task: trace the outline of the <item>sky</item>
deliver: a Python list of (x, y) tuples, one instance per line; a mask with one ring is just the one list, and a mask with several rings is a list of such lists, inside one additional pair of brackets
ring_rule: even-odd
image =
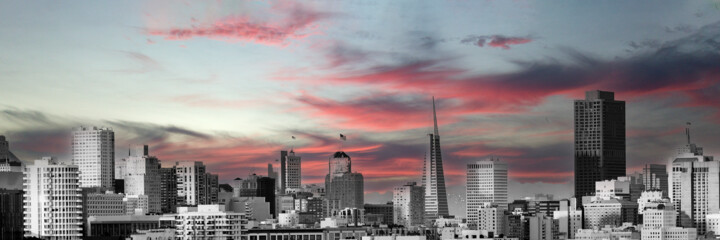
[[(651, 163), (667, 163), (676, 148), (684, 143), (685, 122), (692, 122), (692, 139), (710, 155), (720, 154), (720, 1), (488, 1), (484, 0), (396, 1), (316, 0), (300, 1), (244, 1), (0, 1), (0, 135), (7, 136), (12, 152), (28, 163), (45, 155), (69, 160), (69, 132), (76, 126), (103, 126), (115, 129), (117, 158), (125, 157), (129, 144), (147, 144), (166, 167), (177, 161), (202, 161), (224, 182), (253, 173), (265, 175), (268, 163), (275, 164), (281, 150), (294, 149), (302, 158), (302, 184), (323, 184), (329, 156), (340, 149), (351, 155), (353, 171), (364, 174), (366, 202), (388, 202), (393, 187), (420, 180), (428, 133), (432, 132), (432, 100), (435, 96), (451, 214), (464, 216), (465, 164), (494, 157), (509, 164), (510, 199), (542, 193), (554, 194), (556, 198), (570, 197), (573, 184), (573, 99), (583, 99), (585, 91), (600, 89), (615, 92), (616, 99), (627, 101), (627, 172), (632, 173)], [(337, 136), (341, 133), (348, 137), (344, 142)]]

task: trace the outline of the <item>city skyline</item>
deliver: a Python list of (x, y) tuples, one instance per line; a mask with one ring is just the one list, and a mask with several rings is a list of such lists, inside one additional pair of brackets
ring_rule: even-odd
[[(353, 170), (363, 173), (366, 203), (381, 203), (391, 200), (393, 188), (411, 182), (420, 183), (428, 133), (432, 133), (431, 97), (437, 97), (438, 124), (443, 130), (442, 156), (451, 215), (464, 216), (465, 165), (495, 157), (508, 164), (509, 200), (537, 193), (552, 193), (560, 198), (573, 195), (573, 99), (583, 99), (586, 90), (615, 91), (615, 99), (626, 101), (627, 173), (641, 172), (647, 164), (668, 164), (677, 147), (685, 144), (684, 127), (692, 121), (693, 141), (704, 147), (706, 156), (720, 155), (720, 44), (720, 14), (710, 1), (685, 2), (581, 3), (556, 4), (525, 2), (456, 2), (445, 4), (402, 1), (369, 4), (357, 1), (296, 3), (287, 1), (171, 4), (153, 1), (112, 4), (0, 3), (0, 31), (0, 64), (0, 135), (5, 135), (13, 153), (28, 164), (47, 155), (65, 161), (71, 160), (71, 129), (80, 126), (106, 126), (115, 131), (115, 159), (121, 159), (131, 144), (146, 144), (163, 165), (200, 161), (224, 183), (256, 173), (264, 175), (268, 163), (276, 164), (278, 151), (293, 149), (302, 159), (302, 184), (323, 184), (327, 170), (327, 158), (342, 147), (353, 159)], [(247, 35), (231, 29), (268, 29), (278, 30), (273, 34), (259, 30)], [(402, 9), (414, 10), (404, 14), (395, 14)], [(337, 134), (348, 136), (343, 144)], [(54, 13), (45, 9), (64, 9)]]

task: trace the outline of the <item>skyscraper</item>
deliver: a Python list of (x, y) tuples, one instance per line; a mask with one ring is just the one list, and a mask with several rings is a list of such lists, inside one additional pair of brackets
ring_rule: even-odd
[(720, 212), (720, 175), (720, 162), (714, 160), (712, 156), (703, 156), (703, 149), (690, 141), (688, 128), (686, 131), (688, 135), (687, 144), (679, 148), (675, 157), (671, 159), (671, 170), (670, 174), (671, 184), (669, 191), (670, 198), (678, 210), (678, 225), (682, 227), (690, 228), (692, 227), (697, 228), (697, 234), (705, 234), (707, 228), (706, 219), (706, 214), (716, 213)]
[(196, 206), (200, 204), (207, 204), (207, 189), (206, 191), (207, 184), (206, 167), (202, 162), (196, 161), (187, 161), (183, 162), (176, 162), (175, 166), (177, 179), (177, 206)]
[(112, 188), (114, 184), (114, 131), (110, 128), (86, 127), (75, 128), (72, 134), (72, 163), (80, 168), (80, 188), (94, 187)]
[(614, 93), (596, 90), (586, 92), (586, 100), (574, 100), (574, 130), (575, 142), (574, 146), (575, 156), (575, 196), (579, 199), (583, 196), (592, 196), (595, 191), (595, 182), (605, 180), (615, 179), (626, 174), (625, 102), (614, 100)]
[(155, 213), (161, 213), (161, 176), (159, 171), (160, 163), (157, 158), (149, 155), (147, 145), (135, 145), (131, 147), (129, 152), (131, 155), (126, 158), (126, 172), (124, 178), (124, 190), (127, 195), (144, 195), (148, 197), (148, 212)]
[(24, 173), (24, 223), (25, 237), (34, 237), (46, 239), (80, 239), (83, 221), (82, 216), (82, 197), (79, 180), (79, 167), (72, 165), (57, 164), (51, 157), (45, 157), (41, 160), (36, 160), (33, 165), (29, 165)]
[(301, 188), (301, 157), (295, 155), (295, 153), (292, 149), (288, 154), (285, 163), (286, 168), (282, 179), (286, 182), (285, 184), (286, 188), (292, 188), (297, 189)]
[(164, 213), (172, 213), (176, 212), (177, 196), (177, 179), (176, 170), (173, 166), (169, 168), (159, 168), (160, 180), (161, 202), (161, 211)]
[(301, 156), (296, 156), (294, 151), (290, 149), (290, 152), (285, 151), (281, 151), (279, 179), (280, 191), (281, 194), (284, 194), (287, 188), (296, 188), (296, 189), (301, 187)]
[(344, 152), (336, 152), (329, 159), (329, 172), (326, 176), (325, 182), (326, 194), (326, 198), (329, 202), (328, 207), (328, 211), (332, 211), (341, 210), (345, 208), (353, 208), (362, 209), (364, 204), (364, 182), (363, 175), (359, 173), (355, 173), (351, 172), (351, 158)]
[(393, 188), (393, 223), (407, 227), (419, 225), (424, 223), (424, 213), (425, 215), (424, 206), (424, 188), (421, 186), (417, 186), (416, 182), (411, 182), (402, 186)]
[[(500, 213), (507, 207), (508, 199), (508, 171), (507, 164), (496, 159), (491, 159), (484, 161), (479, 161), (467, 165), (466, 203), (466, 214), (468, 221), (468, 226), (472, 229), (478, 226), (479, 216), (479, 210), (484, 206), (498, 206)], [(493, 231), (498, 234), (501, 231)], [(489, 229), (478, 229), (481, 230), (491, 230)]]
[(663, 164), (647, 164), (643, 169), (643, 173), (642, 175), (644, 188), (647, 190), (658, 190), (662, 191), (662, 196), (667, 198), (669, 193), (668, 186), (668, 179), (667, 166)]
[(447, 199), (441, 150), (440, 145), (440, 139), (437, 121), (434, 96), (433, 99), (433, 109), (434, 131), (433, 133), (428, 134), (429, 140), (429, 147), (426, 153), (424, 161), (423, 169), (422, 184), (425, 189), (425, 220), (430, 221), (434, 220), (441, 216), (449, 215)]
[(23, 162), (18, 159), (9, 149), (9, 143), (4, 136), (0, 135), (0, 172), (13, 172), (22, 173), (24, 166)]

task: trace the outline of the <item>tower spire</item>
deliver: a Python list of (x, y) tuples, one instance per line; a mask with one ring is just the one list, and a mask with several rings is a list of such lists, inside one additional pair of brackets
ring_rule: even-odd
[(687, 122), (686, 125), (686, 131), (687, 143), (688, 145), (691, 144), (690, 135), (690, 127), (691, 123), (689, 122)]
[(435, 136), (439, 136), (439, 132), (438, 127), (436, 113), (435, 100), (434, 96), (432, 97), (433, 111), (434, 129), (434, 134)]

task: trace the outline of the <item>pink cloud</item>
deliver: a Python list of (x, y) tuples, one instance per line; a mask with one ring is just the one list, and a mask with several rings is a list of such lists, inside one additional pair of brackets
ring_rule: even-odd
[[(272, 6), (271, 11), (284, 16), (280, 20), (270, 21), (261, 21), (256, 17), (249, 14), (229, 16), (208, 24), (192, 24), (191, 26), (166, 29), (149, 29), (146, 33), (156, 36), (161, 36), (166, 40), (184, 40), (202, 37), (217, 40), (222, 40), (234, 42), (251, 42), (268, 45), (284, 45), (288, 39), (300, 39), (315, 33), (307, 31), (311, 30), (316, 22), (329, 16), (329, 14), (310, 9), (296, 2), (281, 1)], [(197, 18), (191, 18), (193, 23), (197, 22)]]
[(529, 37), (512, 37), (500, 35), (491, 35), (487, 36), (469, 36), (462, 40), (461, 43), (472, 44), (481, 47), (486, 46), (506, 49), (510, 49), (510, 45), (516, 45), (529, 43), (534, 40)]

